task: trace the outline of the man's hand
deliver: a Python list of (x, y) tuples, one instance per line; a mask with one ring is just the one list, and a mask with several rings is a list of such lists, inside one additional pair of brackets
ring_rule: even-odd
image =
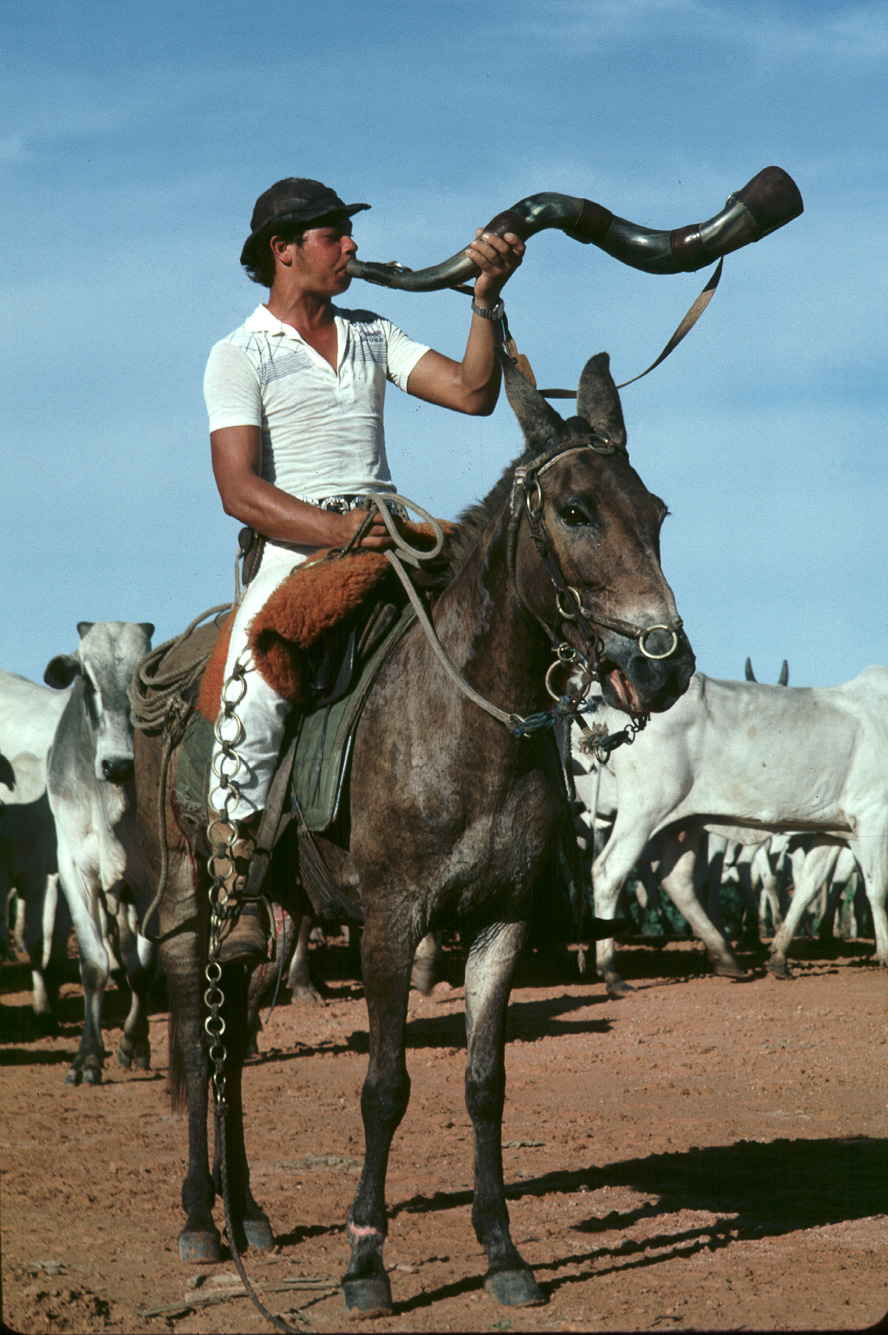
[[(367, 518), (368, 512), (362, 508), (339, 515), (331, 512), (330, 518), (335, 520), (339, 535), (330, 545), (344, 549)], [(369, 528), (362, 538), (359, 544), (361, 548), (380, 550), (392, 548), (394, 544), (381, 515), (375, 511)]]
[(502, 289), (512, 274), (521, 264), (525, 251), (525, 244), (515, 234), (508, 232), (501, 238), (493, 233), (477, 229), (475, 240), (466, 249), (466, 254), (481, 270), (475, 284), (474, 294), (477, 304), (487, 307), (494, 307), (499, 300)]

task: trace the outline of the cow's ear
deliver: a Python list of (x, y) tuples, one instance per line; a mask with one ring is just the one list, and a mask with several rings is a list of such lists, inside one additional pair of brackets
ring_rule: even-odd
[(50, 661), (44, 673), (44, 682), (54, 689), (60, 690), (67, 688), (81, 671), (81, 665), (79, 659), (73, 655), (58, 655)]
[(80, 637), (82, 640), (95, 623), (84, 621), (77, 624), (77, 629)]
[(146, 636), (150, 640), (154, 634), (155, 630), (154, 624), (145, 622), (146, 623), (138, 623)]

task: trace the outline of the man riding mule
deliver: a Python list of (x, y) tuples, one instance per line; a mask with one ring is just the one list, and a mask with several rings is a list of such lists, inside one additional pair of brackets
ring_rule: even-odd
[(266, 958), (268, 924), (260, 901), (244, 902), (245, 877), (257, 827), (268, 797), (290, 704), (253, 666), (247, 633), (258, 612), (296, 566), (320, 548), (345, 548), (351, 543), (376, 551), (392, 546), (380, 514), (367, 521), (365, 493), (394, 493), (385, 453), (382, 411), (386, 379), (419, 398), (468, 414), (490, 414), (498, 397), (500, 374), (494, 351), (502, 309), (499, 293), (523, 256), (524, 244), (514, 235), (478, 234), (466, 252), (480, 271), (474, 289), (471, 326), (463, 360), (458, 363), (412, 340), (386, 320), (367, 311), (340, 309), (333, 301), (351, 285), (345, 268), (358, 249), (351, 235), (351, 216), (369, 205), (344, 203), (330, 188), (307, 178), (286, 178), (258, 198), (240, 260), (253, 280), (270, 287), (269, 297), (238, 330), (212, 348), (205, 377), (214, 473), (225, 510), (248, 526), (261, 541), (261, 559), (235, 612), (225, 667), (225, 680), (239, 674), (237, 719), (217, 724), (209, 817), (212, 843), (218, 847), (217, 873), (224, 882), (225, 923), (220, 934), (218, 961), (256, 963)]
[[(347, 1225), (352, 1260), (343, 1282), (346, 1305), (363, 1313), (391, 1311), (392, 1296), (382, 1252), (386, 1234), (385, 1175), (393, 1136), (406, 1110), (410, 1087), (405, 1058), (405, 1022), (414, 952), (427, 931), (455, 925), (468, 947), (465, 984), (467, 1037), (466, 1100), (474, 1131), (475, 1175), (473, 1226), (488, 1255), (487, 1291), (506, 1306), (541, 1302), (544, 1296), (510, 1236), (503, 1180), (501, 1132), (505, 1085), (505, 1019), (513, 970), (523, 941), (533, 887), (570, 817), (552, 741), (549, 683), (554, 665), (576, 659), (599, 678), (607, 699), (636, 715), (668, 708), (686, 690), (695, 662), (658, 561), (659, 530), (667, 508), (647, 491), (627, 460), (622, 414), (605, 353), (589, 361), (580, 383), (576, 417), (563, 421), (505, 358), (506, 387), (526, 434), (526, 450), (483, 502), (464, 515), (450, 549), (448, 579), (424, 626), (419, 613), (386, 658), (365, 703), (353, 745), (350, 775), (341, 820), (316, 840), (317, 854), (363, 917), (362, 970), (369, 1020), (369, 1064), (361, 1099), (367, 1153)], [(174, 802), (160, 814), (169, 854), (167, 885), (159, 903), (160, 948), (171, 996), (173, 1086), (187, 1089), (190, 1163), (181, 1194), (187, 1217), (179, 1248), (187, 1262), (219, 1260), (222, 1253), (212, 1205), (222, 1187), (231, 1245), (270, 1248), (275, 1240), (267, 1217), (252, 1195), (243, 1132), (241, 1079), (246, 1045), (247, 971), (236, 963), (221, 965), (222, 1010), (214, 1016), (208, 957), (209, 885), (196, 832), (184, 825)], [(137, 746), (140, 821), (149, 863), (158, 867), (158, 773), (179, 763), (158, 734), (139, 732)], [(207, 1097), (212, 1066), (217, 1114), (214, 1170), (208, 1166)], [(288, 896), (287, 884), (275, 875), (273, 893)], [(367, 559), (359, 552), (339, 564)]]

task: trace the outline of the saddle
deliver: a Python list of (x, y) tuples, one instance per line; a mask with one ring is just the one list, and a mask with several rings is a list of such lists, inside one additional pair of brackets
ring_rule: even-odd
[[(338, 559), (326, 553), (298, 567), (265, 604), (249, 629), (249, 641), (258, 671), (294, 708), (253, 852), (246, 896), (258, 893), (274, 848), (291, 823), (296, 823), (300, 879), (319, 917), (343, 916), (362, 921), (360, 905), (345, 896), (332, 879), (311, 837), (330, 828), (339, 817), (356, 727), (381, 665), (416, 617), (382, 553), (360, 550)], [(215, 625), (202, 628), (192, 637), (205, 665), (183, 696), (179, 716), (181, 743), (175, 798), (180, 814), (198, 827), (205, 823), (215, 720), (219, 710), (232, 616), (230, 612)]]

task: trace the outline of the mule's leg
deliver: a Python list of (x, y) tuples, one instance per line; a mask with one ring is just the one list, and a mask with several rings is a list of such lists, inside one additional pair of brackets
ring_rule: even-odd
[[(233, 1242), (239, 1253), (248, 1245), (264, 1252), (274, 1247), (274, 1236), (267, 1216), (252, 1196), (249, 1180), (249, 1169), (244, 1138), (242, 1085), (243, 1067), (251, 1035), (248, 1012), (248, 996), (250, 972), (244, 965), (235, 963), (224, 968), (220, 985), (225, 999), (221, 1014), (225, 1024), (222, 1042), (225, 1050), (224, 1071), (225, 1082), (226, 1120), (224, 1129), (230, 1222), (226, 1215), (226, 1225), (234, 1232)], [(217, 1197), (223, 1194), (221, 1127), (216, 1123), (213, 1181)]]
[(369, 1022), (369, 1066), (362, 1090), (361, 1107), (365, 1138), (365, 1161), (358, 1188), (349, 1214), (347, 1229), (352, 1250), (350, 1263), (342, 1284), (347, 1309), (366, 1315), (384, 1315), (392, 1311), (391, 1287), (383, 1264), (383, 1247), (387, 1231), (385, 1208), (385, 1180), (391, 1143), (408, 1105), (411, 1084), (406, 1066), (404, 1033), (411, 973), (416, 938), (402, 939), (390, 922), (366, 924), (361, 945), (362, 967)]
[[(180, 1194), (187, 1221), (178, 1239), (181, 1259), (187, 1263), (212, 1263), (222, 1259), (221, 1238), (213, 1218), (215, 1191), (209, 1168), (207, 1124), (208, 1100), (208, 1057), (204, 1024), (204, 994), (206, 983), (203, 973), (202, 931), (198, 930), (177, 931), (161, 943), (160, 957), (167, 979), (170, 1004), (170, 1089), (174, 1108), (180, 1107), (184, 1096), (187, 1100), (189, 1154), (187, 1171)], [(159, 927), (163, 935), (166, 926), (162, 913)]]
[(472, 1220), (478, 1241), (484, 1246), (489, 1261), (484, 1287), (494, 1300), (506, 1306), (538, 1305), (546, 1301), (530, 1269), (512, 1242), (505, 1196), (502, 1157), (502, 1119), (505, 1095), (505, 1022), (513, 971), (525, 933), (524, 922), (497, 923), (482, 930), (473, 940), (466, 963), (465, 986), (468, 1051), (465, 1084), (466, 1103), (473, 1125), (475, 1187)]

